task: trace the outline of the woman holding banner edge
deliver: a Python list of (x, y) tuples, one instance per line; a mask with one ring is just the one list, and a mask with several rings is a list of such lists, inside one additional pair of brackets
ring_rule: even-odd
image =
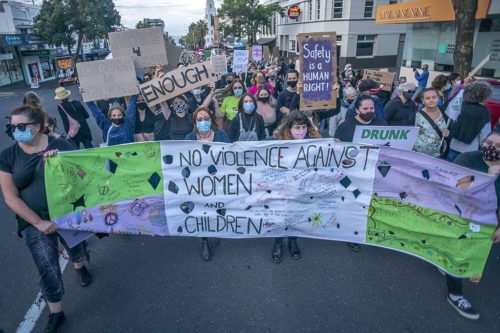
[[(185, 136), (185, 140), (219, 142), (229, 143), (229, 138), (225, 132), (218, 128), (216, 120), (213, 114), (211, 113), (209, 108), (205, 106), (200, 106), (193, 114), (193, 121), (195, 124), (193, 131)], [(201, 256), (204, 261), (209, 261), (212, 255), (212, 253), (209, 238), (203, 236), (202, 241)]]

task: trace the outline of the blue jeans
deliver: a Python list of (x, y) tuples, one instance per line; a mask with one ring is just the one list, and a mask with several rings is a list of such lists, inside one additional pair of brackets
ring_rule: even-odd
[(56, 233), (45, 235), (33, 226), (28, 226), (22, 233), (26, 243), (31, 253), (38, 270), (39, 276), (39, 283), (41, 294), (47, 302), (54, 303), (60, 302), (64, 293), (64, 289), (62, 275), (59, 263), (59, 259), (58, 240), (60, 240), (73, 262), (78, 263), (83, 261), (86, 255), (85, 244), (84, 242), (70, 249), (68, 247), (60, 236)]
[(447, 159), (448, 161), (453, 162), (460, 153), (461, 155), (461, 153), (450, 148), (448, 152)]

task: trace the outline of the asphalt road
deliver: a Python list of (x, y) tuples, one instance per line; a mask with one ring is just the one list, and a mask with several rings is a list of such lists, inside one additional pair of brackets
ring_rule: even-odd
[[(299, 239), (304, 258), (296, 262), (286, 253), (283, 262), (277, 266), (271, 260), (272, 239), (225, 240), (217, 247), (212, 261), (204, 262), (199, 258), (200, 242), (197, 238), (133, 236), (114, 236), (102, 240), (90, 239), (91, 261), (89, 267), (95, 279), (91, 286), (82, 289), (70, 264), (64, 272), (66, 292), (64, 301), (67, 319), (61, 332), (320, 332), (498, 332), (500, 328), (500, 246), (493, 247), (482, 281), (478, 284), (465, 283), (465, 294), (483, 316), (478, 322), (471, 322), (459, 316), (447, 303), (445, 279), (430, 264), (405, 254), (379, 248), (364, 246), (361, 252), (353, 253), (345, 243), (310, 239)], [(14, 332), (38, 293), (37, 273), (27, 248), (16, 235), (16, 223), (13, 215), (1, 198), (0, 203), (1, 220), (0, 237), (0, 330)], [(20, 104), (25, 88), (18, 91), (0, 90), (0, 150), (13, 143), (3, 132), (6, 116), (13, 107)], [(44, 85), (39, 91), (50, 114), (58, 117), (52, 89)], [(47, 307), (35, 327), (35, 332), (41, 332), (47, 321)], [(90, 125), (95, 138), (103, 137), (92, 119)], [(74, 98), (78, 98), (77, 86), (70, 86)]]

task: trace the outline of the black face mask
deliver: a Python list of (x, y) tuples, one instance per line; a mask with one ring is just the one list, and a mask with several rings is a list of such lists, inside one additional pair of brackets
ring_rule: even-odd
[(404, 91), (402, 94), (403, 97), (408, 100), (412, 99), (414, 92), (412, 91)]
[(229, 85), (234, 81), (231, 80), (227, 80), (226, 83), (228, 85)]
[(116, 119), (111, 119), (112, 122), (116, 125), (120, 125), (124, 122), (124, 118), (118, 118)]
[(47, 135), (50, 133), (50, 129), (48, 127), (44, 127), (43, 131), (42, 129), (42, 134)]
[(136, 103), (136, 108), (142, 110), (146, 110), (147, 108), (147, 103), (145, 102), (140, 102)]
[(269, 96), (265, 97), (259, 97), (258, 99), (260, 102), (265, 103), (269, 102)]
[(292, 87), (290, 88), (294, 88), (296, 87), (298, 82), (297, 80), (292, 80), (294, 81), (287, 81), (288, 86)]

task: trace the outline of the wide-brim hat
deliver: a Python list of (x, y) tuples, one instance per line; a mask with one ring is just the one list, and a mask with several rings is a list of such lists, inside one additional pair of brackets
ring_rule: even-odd
[(59, 100), (63, 100), (67, 98), (71, 95), (71, 91), (68, 90), (63, 87), (58, 87), (55, 91), (55, 95), (54, 99)]

